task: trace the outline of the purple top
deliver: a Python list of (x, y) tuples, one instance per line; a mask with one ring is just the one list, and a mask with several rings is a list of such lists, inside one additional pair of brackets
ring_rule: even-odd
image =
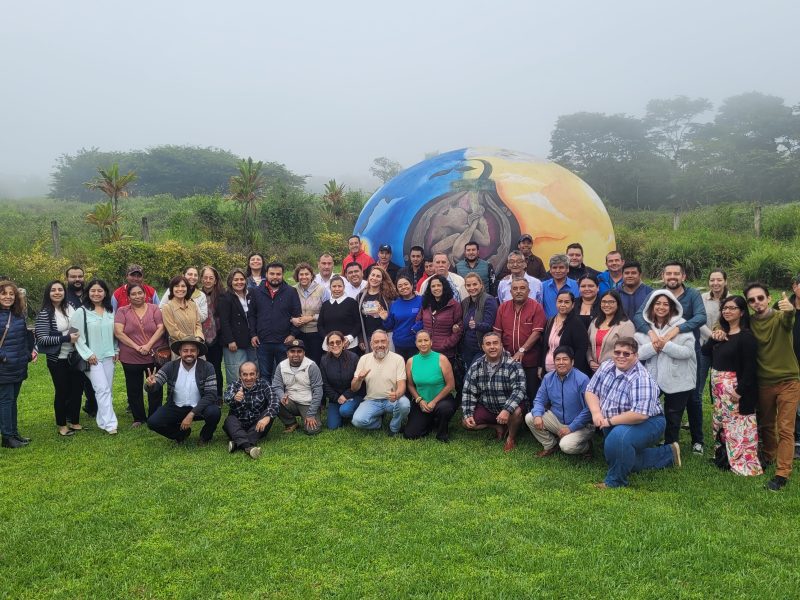
[[(141, 321), (131, 306), (124, 306), (115, 312), (114, 322), (123, 324), (123, 331), (131, 340), (140, 345), (146, 344), (153, 335), (158, 327), (163, 324), (161, 312), (155, 304), (145, 303), (146, 311)], [(121, 342), (119, 342), (119, 358), (122, 363), (143, 365), (153, 363), (152, 355), (143, 355)], [(155, 346), (159, 345), (158, 341)]]

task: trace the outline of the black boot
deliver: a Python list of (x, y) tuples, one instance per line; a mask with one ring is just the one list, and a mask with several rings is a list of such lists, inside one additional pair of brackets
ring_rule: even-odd
[(26, 444), (18, 440), (12, 436), (7, 437), (3, 435), (2, 440), (2, 447), (14, 449), (24, 447)]

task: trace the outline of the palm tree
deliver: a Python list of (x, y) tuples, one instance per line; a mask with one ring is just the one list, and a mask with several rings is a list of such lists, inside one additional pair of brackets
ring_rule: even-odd
[(124, 175), (120, 175), (118, 163), (113, 163), (110, 168), (106, 169), (98, 167), (99, 176), (83, 184), (89, 189), (94, 189), (102, 191), (109, 199), (112, 204), (114, 213), (118, 213), (118, 199), (121, 197), (126, 197), (130, 194), (126, 188), (137, 179), (137, 175), (133, 170)]
[(337, 184), (334, 178), (324, 185), (325, 192), (322, 197), (330, 214), (333, 218), (334, 222), (338, 224), (340, 218), (347, 216), (348, 212), (344, 194), (345, 188), (344, 184)]
[(261, 174), (264, 165), (263, 161), (254, 162), (249, 156), (247, 160), (242, 160), (238, 166), (239, 174), (231, 177), (229, 183), (229, 193), (226, 198), (240, 203), (242, 210), (242, 223), (244, 242), (252, 246), (253, 238), (253, 230), (257, 215), (257, 204), (264, 197), (267, 186), (267, 181)]
[(119, 227), (120, 213), (114, 210), (112, 203), (110, 201), (105, 203), (98, 203), (93, 211), (86, 214), (85, 219), (86, 223), (93, 225), (99, 230), (102, 245), (124, 239)]

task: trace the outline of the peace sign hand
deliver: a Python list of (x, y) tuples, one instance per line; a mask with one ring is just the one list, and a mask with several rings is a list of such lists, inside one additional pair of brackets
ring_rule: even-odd
[(152, 369), (146, 369), (146, 383), (149, 387), (153, 387), (156, 383), (156, 369), (154, 368)]

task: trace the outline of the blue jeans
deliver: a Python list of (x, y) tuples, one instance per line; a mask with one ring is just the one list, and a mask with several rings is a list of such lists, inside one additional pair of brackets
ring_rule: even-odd
[(632, 425), (619, 425), (602, 430), (605, 436), (604, 449), (605, 458), (609, 467), (604, 483), (609, 487), (618, 487), (627, 486), (629, 473), (650, 469), (666, 468), (673, 464), (672, 446), (666, 445), (651, 447), (661, 439), (664, 433), (666, 421), (664, 415), (658, 415), (638, 424)]
[(336, 400), (329, 400), (327, 410), (327, 425), (329, 429), (336, 429), (342, 426), (344, 419), (352, 419), (356, 410), (362, 401), (361, 397), (353, 397), (340, 405)]
[(266, 379), (271, 385), (276, 366), (287, 357), (287, 349), (284, 343), (261, 342), (257, 349), (258, 360), (260, 377)]
[(232, 352), (224, 345), (223, 350), (224, 365), (225, 363), (226, 384), (233, 383), (239, 379), (239, 367), (246, 361), (257, 362), (256, 350), (252, 348), (243, 349), (239, 347), (236, 352)]
[(4, 438), (18, 435), (17, 422), (17, 400), (21, 387), (22, 382), (0, 384), (0, 432)]
[(358, 407), (353, 415), (352, 422), (353, 426), (357, 428), (370, 429), (380, 429), (382, 425), (383, 414), (391, 413), (390, 429), (394, 434), (399, 432), (403, 421), (410, 412), (410, 400), (405, 396), (401, 396), (397, 401), (391, 402), (387, 399), (367, 400), (363, 401)]

